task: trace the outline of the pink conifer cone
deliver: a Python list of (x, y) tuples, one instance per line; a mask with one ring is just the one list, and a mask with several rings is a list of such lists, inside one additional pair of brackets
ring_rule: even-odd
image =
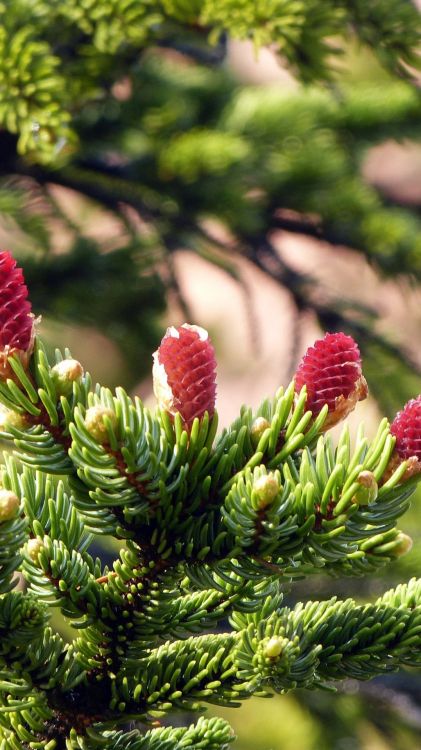
[(159, 408), (173, 415), (180, 413), (186, 427), (190, 428), (194, 419), (203, 417), (206, 411), (212, 416), (215, 409), (216, 387), (216, 363), (214, 350), (206, 330), (197, 326), (185, 324), (177, 328), (169, 327), (157, 351), (153, 354), (154, 362), (153, 369), (154, 391), (158, 401)]
[(312, 411), (314, 418), (318, 415), (326, 403), (329, 410), (323, 429), (328, 429), (344, 418), (354, 409), (357, 402), (364, 399), (368, 393), (367, 382), (362, 374), (360, 353), (356, 343), (351, 336), (339, 332), (337, 333), (326, 333), (323, 339), (318, 340), (306, 352), (296, 372), (295, 379), (295, 389), (298, 394), (305, 384), (307, 391), (307, 409)]
[(34, 325), (34, 317), (31, 311), (31, 305), (28, 299), (28, 291), (24, 281), (22, 269), (16, 266), (16, 262), (9, 252), (3, 250), (0, 254), (0, 380), (14, 377), (14, 373), (8, 362), (8, 357), (16, 353), (26, 368), (33, 350), (35, 332)]
[(412, 476), (421, 472), (421, 394), (415, 398), (407, 402), (402, 411), (398, 412), (391, 425), (390, 432), (396, 439), (394, 451), (383, 479), (385, 481), (401, 462), (408, 461), (408, 466), (403, 479), (407, 479)]

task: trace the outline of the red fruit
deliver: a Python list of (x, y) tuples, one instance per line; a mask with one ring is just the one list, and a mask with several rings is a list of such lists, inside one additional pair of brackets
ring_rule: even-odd
[(307, 398), (306, 407), (316, 416), (327, 403), (329, 412), (324, 428), (331, 427), (350, 413), (358, 401), (366, 397), (368, 392), (366, 381), (362, 374), (360, 353), (357, 345), (351, 336), (339, 332), (337, 333), (326, 333), (323, 339), (317, 340), (314, 345), (307, 350), (297, 370), (295, 377), (295, 389), (297, 394), (305, 384), (307, 391)]
[(33, 348), (34, 332), (34, 317), (31, 311), (31, 305), (27, 298), (28, 291), (24, 281), (22, 269), (16, 267), (16, 261), (6, 250), (0, 253), (0, 379), (5, 379), (12, 376), (13, 372), (7, 362), (7, 357), (16, 352), (20, 357), (22, 361), (26, 366)]
[(207, 333), (204, 329), (193, 325), (184, 324), (178, 328), (172, 327), (168, 328), (159, 348), (154, 354), (154, 364), (153, 368), (154, 390), (160, 408), (173, 415), (180, 413), (186, 426), (190, 427), (196, 417), (201, 418), (206, 411), (212, 416), (215, 409), (216, 385), (216, 363), (214, 350)]
[(421, 462), (421, 394), (418, 397), (407, 402), (402, 411), (398, 412), (391, 426), (390, 431), (396, 438), (395, 451), (402, 460), (408, 459), (414, 456)]

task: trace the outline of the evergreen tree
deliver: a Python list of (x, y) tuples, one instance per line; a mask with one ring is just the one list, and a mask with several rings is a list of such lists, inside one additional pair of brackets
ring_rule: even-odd
[[(328, 297), (315, 278), (295, 272), (276, 252), (272, 238), (277, 230), (305, 234), (329, 244), (332, 255), (340, 253), (343, 243), (363, 255), (383, 277), (405, 276), (418, 284), (420, 272), (419, 208), (369, 185), (361, 176), (361, 164), (368, 150), (386, 139), (420, 139), (420, 94), (411, 77), (418, 65), (420, 17), (409, 0), (360, 0), (351, 3), (281, 0), (269, 2), (168, 0), (140, 2), (135, 0), (2, 0), (0, 6), (0, 218), (24, 264), (36, 312), (95, 326), (120, 344), (132, 369), (133, 380), (147, 370), (151, 351), (157, 347), (167, 291), (175, 292), (184, 306), (172, 259), (179, 248), (188, 248), (209, 262), (216, 263), (241, 283), (239, 260), (245, 258), (289, 290), (298, 312), (313, 311), (323, 329), (347, 331), (355, 336), (364, 355), (365, 371), (371, 389), (389, 416), (420, 388), (419, 368), (397, 339), (387, 339), (376, 323), (377, 311), (333, 291)], [(303, 85), (293, 92), (245, 85), (233, 80), (224, 64), (229, 38), (252, 39), (256, 49), (268, 43)], [(377, 83), (349, 85), (333, 72), (340, 54), (354, 39), (363, 51), (370, 49), (387, 72)], [(56, 186), (65, 186), (116, 221), (114, 234), (101, 243), (86, 236), (82, 223), (57, 197)], [(335, 731), (330, 698), (327, 710), (319, 691), (304, 697), (324, 718), (328, 709), (331, 739)], [(392, 582), (411, 576), (414, 568), (404, 559), (387, 570)], [(13, 551), (20, 545), (18, 534), (10, 549), (8, 535), (2, 565), (19, 565)], [(293, 587), (293, 598), (306, 596), (307, 579)], [(185, 745), (199, 742), (197, 734), (181, 734), (176, 739)], [(66, 237), (66, 254), (54, 253), (58, 234)], [(208, 217), (228, 231), (212, 235)], [(361, 593), (349, 577), (346, 590)], [(163, 734), (165, 748), (177, 742)], [(83, 703), (82, 692), (71, 696)], [(40, 439), (38, 461), (44, 447)]]
[[(1, 436), (16, 446), (1, 468), (0, 513), (0, 750), (92, 750), (103, 747), (114, 750), (226, 749), (234, 738), (225, 720), (201, 718), (188, 728), (160, 727), (158, 719), (175, 709), (202, 710), (205, 703), (234, 706), (252, 696), (265, 696), (298, 688), (319, 688), (351, 676), (360, 681), (408, 665), (421, 665), (421, 582), (414, 579), (387, 592), (373, 603), (361, 605), (350, 599), (306, 602), (290, 608), (283, 604), (282, 586), (322, 570), (338, 576), (364, 575), (409, 551), (411, 539), (395, 528), (421, 475), (421, 396), (409, 402), (390, 425), (384, 418), (372, 442), (360, 431), (353, 447), (346, 426), (335, 448), (326, 432), (348, 415), (368, 393), (358, 347), (350, 335), (329, 333), (307, 351), (290, 386), (262, 404), (255, 414), (244, 407), (238, 419), (218, 436), (215, 406), (215, 354), (207, 332), (193, 325), (169, 328), (154, 356), (154, 387), (159, 407), (154, 414), (120, 388), (115, 393), (96, 385), (66, 350), (49, 362), (37, 332), (22, 272), (8, 252), (0, 254), (0, 399), (3, 405)], [(122, 549), (110, 570), (89, 554), (94, 539), (106, 535), (117, 539)], [(50, 615), (55, 607), (74, 628), (76, 636), (67, 644), (51, 626)], [(232, 628), (227, 632), (209, 632), (228, 617)], [(134, 718), (145, 730), (126, 728)], [(16, 590), (21, 577), (27, 582), (25, 591)]]

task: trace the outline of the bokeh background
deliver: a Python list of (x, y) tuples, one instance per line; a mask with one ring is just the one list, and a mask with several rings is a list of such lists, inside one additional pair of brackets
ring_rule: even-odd
[[(35, 311), (41, 314), (40, 333), (51, 348), (68, 346), (98, 381), (111, 387), (120, 384), (152, 405), (151, 356), (167, 325), (194, 322), (210, 330), (218, 358), (218, 409), (223, 427), (233, 420), (243, 402), (255, 406), (291, 378), (306, 347), (326, 329), (350, 332), (360, 344), (371, 394), (351, 418), (352, 429), (363, 419), (370, 435), (384, 412), (391, 418), (405, 401), (421, 392), (421, 99), (413, 54), (417, 44), (412, 5), (398, 35), (396, 3), (390, 3), (390, 37), (385, 42), (373, 20), (361, 27), (370, 34), (328, 39), (343, 53), (328, 64), (329, 76), (320, 67), (313, 37), (296, 50), (295, 66), (286, 65), (273, 42), (256, 51), (256, 43), (220, 31), (209, 38), (209, 29), (176, 18), (163, 35), (121, 47), (117, 30), (75, 12), (85, 5), (69, 2), (56, 48), (47, 27), (48, 3), (34, 3), (35, 17), (22, 21), (26, 3), (20, 0), (2, 24), (15, 44), (0, 36), (3, 59), (0, 98), (0, 245), (12, 250), (24, 268)], [(364, 686), (348, 681), (335, 693), (300, 692), (265, 701), (254, 699), (239, 709), (217, 709), (232, 723), (238, 737), (234, 750), (404, 750), (418, 746), (421, 727), (421, 675), (412, 672), (384, 677)], [(421, 557), (421, 497), (417, 497), (401, 527), (414, 538), (414, 549), (405, 557), (367, 580), (334, 580), (321, 576), (285, 589), (288, 601), (337, 595), (368, 599), (419, 572)], [(35, 89), (24, 89), (33, 74)]]

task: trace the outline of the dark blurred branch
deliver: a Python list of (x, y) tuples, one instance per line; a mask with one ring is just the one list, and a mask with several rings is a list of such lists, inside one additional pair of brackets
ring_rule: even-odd
[[(158, 39), (156, 43), (158, 47), (166, 49), (172, 50), (190, 58), (199, 64), (215, 66), (220, 64), (225, 60), (227, 49), (227, 34), (221, 34), (217, 44), (212, 47), (207, 44), (207, 40), (209, 29), (200, 29), (195, 25), (194, 30), (196, 33), (191, 42), (187, 39), (186, 26), (182, 30), (182, 36), (177, 37), (174, 33), (170, 36), (166, 36)], [(203, 35), (203, 46), (198, 46), (198, 33), (200, 30)]]
[[(365, 307), (355, 301), (331, 298), (314, 277), (295, 271), (280, 257), (268, 236), (244, 236), (231, 241), (221, 241), (206, 230), (193, 218), (171, 211), (164, 211), (158, 195), (115, 174), (102, 173), (79, 166), (68, 167), (58, 170), (50, 170), (40, 166), (24, 166), (18, 162), (15, 172), (32, 177), (42, 185), (57, 184), (74, 189), (121, 215), (122, 204), (131, 205), (145, 221), (153, 224), (158, 232), (159, 240), (166, 249), (169, 259), (173, 252), (183, 246), (183, 236), (187, 233), (204, 239), (214, 245), (228, 257), (236, 254), (247, 259), (257, 268), (280, 285), (289, 291), (298, 312), (309, 311), (315, 315), (323, 328), (333, 331), (344, 329), (356, 337), (362, 345), (376, 344), (392, 356), (402, 360), (416, 373), (421, 375), (421, 367), (403, 347), (394, 344), (373, 330), (372, 325), (377, 313), (371, 308)], [(339, 243), (339, 239), (325, 233), (316, 221), (308, 217), (278, 212), (269, 231), (279, 228), (313, 237), (319, 240)], [(169, 268), (172, 286), (184, 315), (189, 318), (190, 313), (183, 299), (174, 271)], [(365, 322), (343, 312), (344, 308), (365, 315), (369, 322)], [(315, 291), (318, 296), (330, 299), (327, 303), (315, 299)]]

